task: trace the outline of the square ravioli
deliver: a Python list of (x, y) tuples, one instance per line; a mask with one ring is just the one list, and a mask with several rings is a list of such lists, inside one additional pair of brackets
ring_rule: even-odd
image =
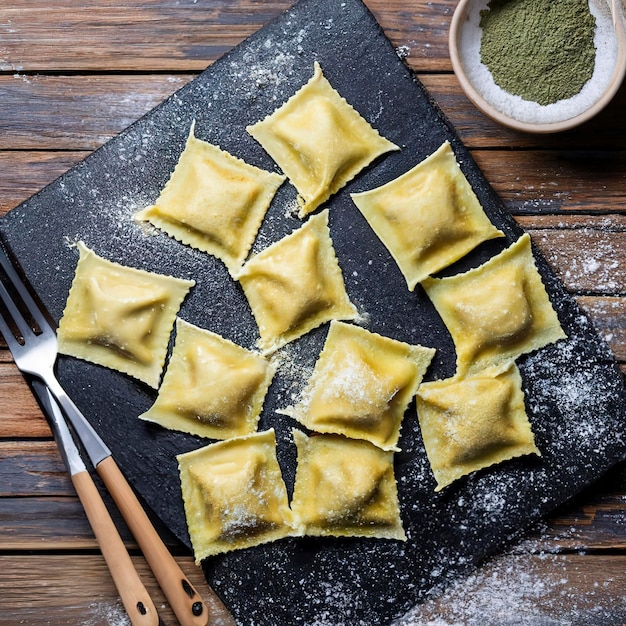
[(392, 452), (382, 450), (366, 441), (348, 439), (339, 435), (317, 434), (310, 437), (295, 429), (293, 434), (297, 449), (297, 466), (292, 505), (293, 516), (301, 526), (305, 535), (320, 536), (359, 536), (403, 540), (407, 540), (400, 515)]
[(274, 430), (270, 430), (215, 443), (177, 456), (179, 468), (185, 512), (196, 563), (200, 563), (204, 558), (229, 551), (246, 548), (301, 533), (294, 523), (286, 489), (276, 455), (276, 442)]
[(214, 333), (178, 319), (176, 325), (176, 338), (171, 357), (155, 402), (140, 418), (168, 428), (215, 439), (223, 439), (250, 434), (256, 430), (264, 400), (275, 370), (265, 358)]
[(278, 411), (294, 418), (310, 429), (318, 432), (343, 434), (351, 438), (367, 440), (385, 450), (396, 449), (404, 414), (418, 387), (435, 353), (434, 349), (404, 343), (349, 324), (332, 321), (324, 347), (316, 363), (313, 374), (297, 405)]
[(453, 339), (457, 354), (457, 375), (475, 372), (491, 365), (497, 364), (535, 350), (566, 337), (554, 310), (535, 264), (529, 234), (524, 234), (512, 245), (480, 266), (461, 274), (440, 279), (429, 278), (423, 282), (423, 286), (441, 316)]
[(492, 367), (463, 379), (455, 378), (423, 384), (417, 394), (418, 417), (428, 458), (437, 483), (436, 492), (463, 476), (516, 457), (529, 454), (539, 454), (526, 412), (521, 378), (517, 366), (512, 362)]
[(79, 258), (72, 284), (58, 330), (58, 349), (60, 353), (83, 359), (130, 375), (154, 388), (158, 387), (176, 315), (189, 290), (195, 282), (128, 267), (109, 261), (97, 255), (83, 243), (78, 242)]
[(396, 145), (380, 135), (331, 85), (323, 74), (320, 65), (315, 61), (313, 77), (285, 103), (266, 118), (248, 127), (248, 131), (262, 146), (287, 176), (299, 193), (300, 218), (312, 212), (345, 185), (376, 158), (387, 152), (399, 149)]
[(378, 188), (350, 195), (354, 202), (397, 263), (411, 291), (424, 279), (457, 261), (481, 243), (489, 239), (505, 236), (489, 220), (458, 164), (447, 140), (439, 149), (406, 173)]
[(185, 244), (213, 255), (223, 261), (231, 273), (242, 265), (258, 232), (263, 219), (277, 190), (285, 180), (284, 176), (257, 168), (209, 143), (196, 138), (192, 126), (185, 147), (170, 178), (154, 204), (143, 209), (135, 215), (135, 219), (149, 222), (169, 235)]
[(259, 346), (266, 352), (270, 352), (299, 337), (325, 322), (335, 319), (356, 319), (358, 315), (346, 292), (342, 273), (335, 254), (328, 226), (328, 210), (311, 218), (301, 227), (248, 260), (236, 277), (241, 284), (252, 310), (260, 332)]

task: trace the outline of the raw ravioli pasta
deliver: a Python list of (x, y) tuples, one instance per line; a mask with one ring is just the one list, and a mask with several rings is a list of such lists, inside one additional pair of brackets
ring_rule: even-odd
[(469, 183), (460, 169), (449, 143), (446, 141), (440, 148), (408, 172), (378, 188), (350, 195), (370, 225), (396, 261), (411, 291), (428, 276), (450, 265), (461, 258), (483, 241), (504, 236), (488, 219)]
[(100, 257), (79, 241), (79, 261), (58, 330), (59, 352), (111, 368), (130, 375), (155, 388), (159, 383), (176, 315), (184, 299), (194, 282), (123, 266)]
[(489, 366), (512, 359), (566, 337), (562, 329), (534, 262), (529, 235), (524, 233), (514, 244), (479, 267), (462, 274), (440, 279), (430, 278), (424, 281), (423, 286), (440, 314), (453, 339), (457, 353), (457, 375), (475, 372)]
[(239, 268), (246, 258), (263, 219), (277, 190), (285, 180), (284, 176), (252, 166), (209, 143), (195, 138), (193, 124), (185, 147), (171, 176), (154, 205), (147, 207), (136, 214), (135, 219), (148, 221), (179, 241), (213, 255), (222, 260), (231, 272)]
[(260, 336), (259, 347), (268, 352), (296, 339), (325, 322), (335, 319), (355, 319), (358, 313), (346, 294), (342, 273), (335, 255), (328, 225), (328, 211), (324, 211), (310, 219), (301, 227), (251, 258), (243, 267), (237, 277), (243, 288), (259, 328)]
[(346, 102), (329, 83), (316, 61), (313, 77), (283, 105), (266, 118), (247, 128), (248, 132), (256, 139), (280, 167), (299, 192), (300, 217), (308, 215), (335, 193), (380, 155), (400, 148), (383, 137), (364, 120), (356, 110)]
[(294, 522), (280, 468), (277, 461), (275, 433), (273, 429), (220, 442), (177, 456), (180, 474), (185, 511), (189, 533), (197, 564), (208, 556), (269, 542), (300, 533)]
[(411, 345), (370, 332), (362, 328), (341, 322), (332, 321), (324, 347), (316, 363), (313, 374), (298, 404), (277, 412), (294, 417), (308, 428), (319, 432), (343, 434), (352, 438), (364, 439), (386, 450), (397, 448), (401, 425), (406, 408), (413, 397), (435, 353), (434, 349)]
[(323, 536), (362, 536), (406, 540), (400, 516), (392, 452), (382, 450), (366, 441), (348, 439), (339, 435), (316, 435), (309, 437), (295, 429), (293, 434), (297, 449), (297, 466), (292, 506), (293, 514), (306, 535)]
[(223, 439), (250, 434), (256, 430), (264, 399), (274, 374), (274, 367), (262, 356), (237, 345), (214, 333), (178, 319), (176, 325), (176, 339), (172, 354), (156, 400), (150, 409), (140, 417), (168, 428), (215, 439)]
[(422, 384), (417, 394), (417, 411), (424, 443), (431, 467), (437, 482), (436, 492), (465, 475), (518, 456), (530, 454), (541, 455), (535, 444), (531, 426), (526, 413), (521, 377), (514, 361), (503, 365), (492, 367), (463, 379), (455, 378)]

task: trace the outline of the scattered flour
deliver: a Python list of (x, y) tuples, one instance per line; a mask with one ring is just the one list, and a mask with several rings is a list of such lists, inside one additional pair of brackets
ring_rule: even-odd
[(482, 567), (442, 591), (435, 592), (431, 598), (408, 613), (393, 626), (573, 626), (577, 624), (615, 624), (615, 616), (626, 608), (626, 596), (618, 580), (599, 572), (593, 584), (585, 583), (582, 589), (579, 583), (581, 574), (574, 558), (564, 555), (539, 553), (522, 555), (504, 555), (491, 560)]
[(83, 626), (130, 626), (131, 622), (121, 602), (119, 601), (114, 603), (104, 602), (92, 603), (89, 608), (91, 612), (84, 616)]
[(397, 54), (399, 58), (404, 59), (409, 57), (411, 53), (411, 49), (409, 46), (405, 45), (401, 45), (396, 48), (396, 54)]

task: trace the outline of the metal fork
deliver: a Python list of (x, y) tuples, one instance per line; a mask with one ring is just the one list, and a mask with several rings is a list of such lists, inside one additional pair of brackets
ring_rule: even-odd
[(59, 406), (49, 390), (41, 380), (35, 378), (31, 383), (31, 388), (45, 413), (75, 489), (95, 536), (123, 604), (133, 626), (164, 626), (153, 603), (134, 566), (126, 548), (91, 476), (84, 465)]
[[(208, 610), (199, 594), (178, 565), (154, 528), (143, 508), (112, 457), (111, 452), (58, 382), (54, 370), (57, 354), (57, 338), (54, 330), (20, 278), (4, 250), (0, 245), (0, 266), (8, 282), (0, 279), (0, 298), (9, 319), (5, 318), (5, 313), (0, 314), (0, 333), (4, 336), (18, 369), (42, 380), (60, 405), (85, 449), (92, 463), (111, 495), (135, 538), (177, 618), (182, 626), (205, 626), (209, 619)], [(235, 625), (234, 620), (215, 592), (208, 587), (214, 622), (228, 626)], [(6, 286), (10, 285), (37, 327), (34, 331)], [(11, 321), (20, 333), (14, 333)]]

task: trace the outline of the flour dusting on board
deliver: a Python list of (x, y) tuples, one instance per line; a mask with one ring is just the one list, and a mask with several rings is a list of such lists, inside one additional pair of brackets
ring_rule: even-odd
[[(506, 554), (490, 560), (479, 569), (460, 579), (444, 590), (434, 590), (429, 600), (417, 607), (395, 622), (392, 626), (571, 626), (575, 624), (609, 624), (614, 616), (626, 609), (626, 596), (619, 580), (599, 570), (593, 583), (577, 584), (585, 572), (579, 572), (576, 562), (576, 556), (541, 553)], [(562, 615), (574, 616), (563, 622)]]

